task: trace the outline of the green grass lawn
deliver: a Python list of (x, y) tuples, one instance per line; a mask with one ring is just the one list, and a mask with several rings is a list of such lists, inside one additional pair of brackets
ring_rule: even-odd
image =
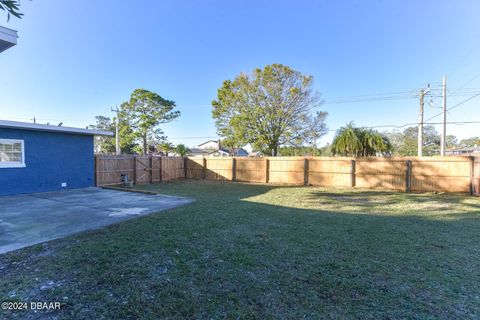
[(0, 301), (61, 301), (62, 309), (49, 314), (28, 312), (4, 314), (0, 317), (35, 318), (39, 316), (82, 319), (192, 318), (199, 319), (359, 318), (370, 319), (478, 319), (480, 315), (480, 199), (462, 195), (432, 194), (408, 194), (391, 192), (307, 187), (280, 187), (231, 183), (197, 182), (188, 181), (138, 187), (149, 191), (195, 198), (197, 202), (188, 206), (139, 218), (102, 229), (35, 246), (0, 256)]

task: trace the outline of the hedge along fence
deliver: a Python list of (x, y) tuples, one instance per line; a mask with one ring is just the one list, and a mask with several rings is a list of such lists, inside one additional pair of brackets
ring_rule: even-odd
[(129, 179), (137, 183), (152, 183), (180, 179), (198, 179), (280, 184), (374, 188), (404, 191), (418, 191), (461, 192), (480, 193), (480, 158), (467, 157), (383, 158), (313, 157), (271, 157), (261, 158), (227, 157), (189, 158), (175, 157), (137, 156), (130, 155), (114, 156), (99, 155), (95, 157), (97, 186), (121, 183), (121, 174), (128, 174)]

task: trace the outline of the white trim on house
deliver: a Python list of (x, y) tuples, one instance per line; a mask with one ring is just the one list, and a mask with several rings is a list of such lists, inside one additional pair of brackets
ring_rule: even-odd
[(205, 148), (202, 148), (202, 146), (206, 145), (212, 142), (216, 145), (215, 148), (219, 148), (220, 144), (220, 140), (209, 140), (207, 141), (202, 143), (198, 145), (198, 148), (205, 149), (209, 149), (209, 147)]
[(0, 52), (4, 51), (13, 46), (17, 44), (17, 37), (18, 39), (17, 31), (0, 26)]
[[(21, 161), (8, 161), (10, 162), (2, 161), (0, 159), (0, 169), (3, 168), (22, 168), (26, 167), (25, 158), (25, 147), (24, 140), (14, 139), (0, 139), (0, 144), (21, 144), (21, 153), (22, 153), (21, 157)], [(0, 152), (2, 152), (1, 149)]]
[(65, 133), (70, 133), (87, 135), (106, 136), (114, 136), (113, 132), (97, 130), (90, 129), (86, 129), (70, 127), (58, 126), (54, 125), (40, 124), (21, 122), (14, 121), (0, 120), (0, 128), (5, 128), (18, 129), (40, 131), (47, 131)]

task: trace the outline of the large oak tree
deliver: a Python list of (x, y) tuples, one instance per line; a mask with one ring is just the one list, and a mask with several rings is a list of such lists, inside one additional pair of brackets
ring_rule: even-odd
[(271, 64), (262, 69), (255, 69), (251, 75), (242, 73), (233, 80), (226, 80), (218, 91), (217, 99), (212, 102), (213, 110), (212, 114), (216, 125), (218, 134), (232, 144), (239, 146), (249, 143), (257, 150), (261, 150), (268, 154), (277, 155), (278, 149), (280, 145), (296, 144), (300, 141), (306, 142), (312, 138), (311, 132), (307, 134), (308, 125), (313, 109), (319, 106), (319, 96), (313, 90), (313, 76), (306, 75), (280, 64)]

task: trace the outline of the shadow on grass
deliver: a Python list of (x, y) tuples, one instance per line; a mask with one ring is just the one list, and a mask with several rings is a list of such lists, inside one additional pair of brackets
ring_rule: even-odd
[[(0, 256), (0, 298), (4, 300), (31, 301), (62, 301), (65, 307), (48, 315), (64, 318), (74, 315), (78, 318), (354, 318), (360, 315), (364, 318), (465, 318), (480, 314), (478, 301), (479, 289), (480, 220), (478, 210), (468, 207), (469, 212), (457, 212), (454, 219), (428, 219), (422, 215), (394, 216), (371, 214), (348, 214), (323, 207), (297, 208), (298, 202), (341, 196), (359, 197), (363, 199), (378, 197), (417, 197), (413, 195), (373, 191), (323, 191), (316, 188), (282, 187), (249, 184), (187, 181), (183, 182), (141, 186), (144, 190), (196, 198), (197, 202), (189, 206), (142, 217), (102, 229), (81, 234)], [(51, 281), (53, 285), (48, 289), (39, 289)]]
[[(322, 201), (323, 204), (329, 204), (336, 205), (341, 212), (341, 206), (353, 206), (365, 209), (379, 209), (388, 210), (388, 208), (397, 206), (400, 211), (405, 210), (417, 211), (419, 210), (436, 211), (444, 209), (464, 211), (480, 210), (480, 199), (466, 194), (449, 194), (421, 193), (410, 193), (369, 190), (362, 190), (342, 189), (337, 191), (329, 191), (320, 190), (311, 192), (303, 199), (308, 202)], [(402, 209), (401, 205), (405, 205)]]

